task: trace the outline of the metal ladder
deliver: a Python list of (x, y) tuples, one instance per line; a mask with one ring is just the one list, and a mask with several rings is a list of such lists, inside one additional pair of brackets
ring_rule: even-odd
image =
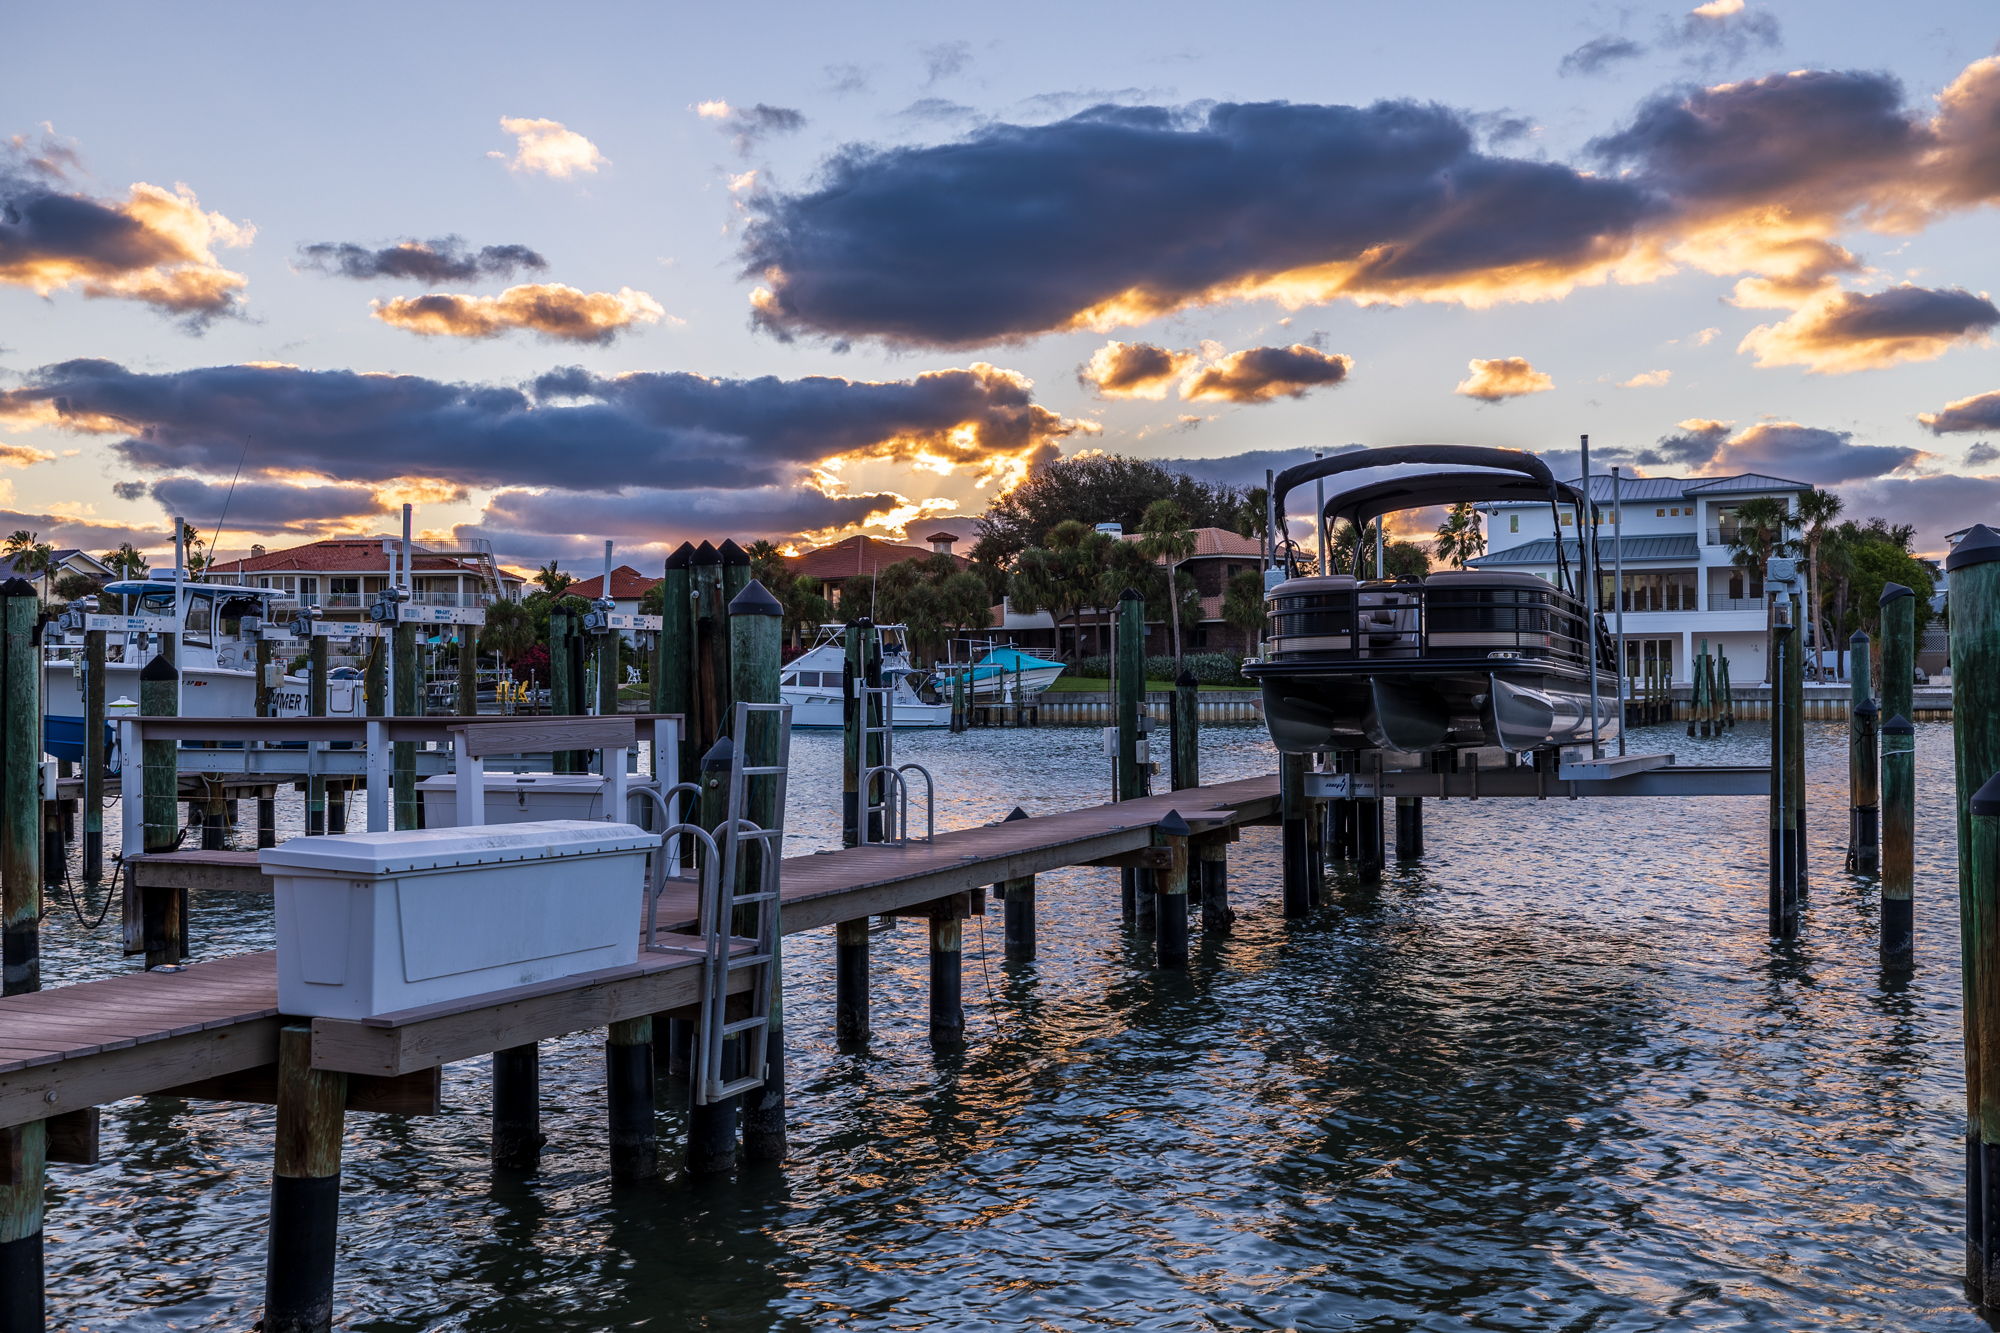
[[(857, 680), (854, 689), (861, 706), (860, 742), (857, 755), (860, 802), (857, 845), (904, 843), (909, 841), (909, 772), (920, 774), (926, 783), (927, 843), (935, 837), (935, 781), (927, 769), (917, 763), (895, 764), (894, 757), (893, 685), (871, 686)], [(870, 697), (880, 697), (882, 725), (870, 726), (867, 721)], [(870, 766), (867, 761), (871, 738), (880, 737), (882, 763)], [(879, 825), (881, 837), (871, 837), (871, 830)]]
[[(779, 979), (778, 961), (780, 877), (791, 733), (791, 704), (738, 702), (731, 729), (738, 741), (729, 773), (725, 818), (718, 831), (721, 871), (703, 897), (702, 933), (706, 947), (694, 1093), (698, 1104), (711, 1104), (763, 1085), (767, 1075), (770, 1022)], [(756, 766), (745, 762), (752, 716), (771, 716), (777, 728), (776, 763)], [(773, 782), (772, 824), (762, 828), (747, 817), (753, 780)], [(732, 976), (752, 971), (748, 1017), (730, 1021), (726, 1011)], [(724, 1065), (729, 1041), (744, 1037), (742, 1072), (731, 1076)], [(734, 935), (739, 909), (751, 909), (754, 925), (749, 936)], [(756, 887), (744, 893), (737, 890), (745, 875), (745, 851), (755, 848), (750, 868)]]

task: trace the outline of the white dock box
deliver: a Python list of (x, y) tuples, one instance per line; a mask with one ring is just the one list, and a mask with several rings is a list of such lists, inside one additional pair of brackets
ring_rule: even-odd
[(514, 824), (298, 838), (258, 854), (276, 896), (279, 1009), (289, 1015), (361, 1018), (636, 962), (647, 852), (660, 846), (658, 837), (621, 822), (545, 821)]
[[(605, 820), (605, 778), (595, 774), (569, 774), (488, 772), (483, 775), (485, 784), (484, 820), (487, 825), (552, 820)], [(419, 782), (427, 827), (452, 827), (457, 821), (457, 776), (443, 773)], [(650, 776), (629, 774), (626, 822), (650, 829), (657, 823), (657, 805), (644, 791), (658, 789), (658, 782)]]

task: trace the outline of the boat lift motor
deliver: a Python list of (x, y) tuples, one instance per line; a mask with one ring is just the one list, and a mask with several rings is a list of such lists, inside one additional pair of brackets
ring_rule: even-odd
[(402, 604), (409, 599), (409, 590), (395, 586), (388, 586), (380, 590), (375, 601), (368, 609), (369, 620), (382, 625), (395, 625), (403, 619)]

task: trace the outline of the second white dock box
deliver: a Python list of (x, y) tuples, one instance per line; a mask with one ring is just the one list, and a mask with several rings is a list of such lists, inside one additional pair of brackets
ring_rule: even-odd
[[(605, 820), (608, 782), (598, 774), (579, 774), (486, 772), (484, 776), (484, 823), (495, 824), (561, 819), (578, 820)], [(457, 774), (439, 774), (418, 783), (427, 827), (447, 827), (457, 823)], [(656, 780), (644, 774), (630, 774), (625, 821), (649, 829), (656, 821), (657, 804), (645, 792), (659, 788)]]
[(305, 837), (259, 852), (260, 864), (273, 881), (276, 900), (279, 1009), (288, 1015), (362, 1018), (636, 962), (647, 853), (659, 847), (659, 838), (630, 824), (553, 820), (502, 825)]

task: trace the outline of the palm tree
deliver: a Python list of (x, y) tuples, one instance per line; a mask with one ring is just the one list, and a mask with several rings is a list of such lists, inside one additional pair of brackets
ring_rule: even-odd
[(1821, 550), (1844, 506), (1842, 499), (1834, 493), (1814, 488), (1798, 496), (1796, 521), (1800, 529), (1799, 543), (1805, 557), (1808, 592), (1807, 602), (1811, 621), (1816, 664), (1827, 644), (1822, 632), (1824, 623), (1820, 584)]
[(125, 542), (114, 551), (107, 552), (102, 558), (106, 566), (110, 568), (115, 576), (122, 579), (135, 579), (143, 577), (148, 571), (148, 559), (129, 542)]
[[(1042, 546), (1028, 548), (1017, 557), (1010, 582), (1010, 595), (1016, 608), (1025, 612), (1047, 611), (1058, 626), (1067, 620), (1072, 626), (1072, 649), (1080, 652), (1081, 625), (1077, 622), (1084, 608), (1095, 603), (1101, 569), (1109, 560), (1109, 550), (1116, 540), (1077, 520), (1066, 520), (1050, 528)], [(1058, 628), (1057, 652), (1061, 651)]]
[(553, 596), (561, 594), (575, 580), (574, 576), (560, 570), (557, 561), (552, 558), (549, 562), (538, 570), (532, 578)]
[(1147, 559), (1165, 563), (1174, 656), (1177, 670), (1182, 656), (1180, 599), (1178, 592), (1178, 564), (1195, 553), (1197, 542), (1185, 512), (1175, 499), (1164, 498), (1151, 503), (1141, 517), (1138, 547)]
[(1266, 625), (1267, 613), (1262, 574), (1254, 569), (1240, 570), (1227, 581), (1222, 608), (1223, 619), (1226, 623), (1244, 632), (1252, 656), (1261, 651), (1261, 637)]
[(41, 542), (37, 534), (24, 530), (17, 530), (8, 537), (2, 553), (11, 558), (13, 571), (16, 576), (34, 580), (46, 595), (48, 577), (54, 565), (54, 548), (50, 544)]
[(537, 642), (533, 614), (522, 603), (509, 600), (497, 600), (487, 608), (484, 623), (478, 634), (477, 645), (478, 651), (496, 655), (511, 664)]
[(1486, 542), (1475, 506), (1470, 502), (1461, 502), (1451, 506), (1443, 524), (1437, 529), (1433, 552), (1440, 561), (1462, 570), (1470, 559), (1485, 553)]

